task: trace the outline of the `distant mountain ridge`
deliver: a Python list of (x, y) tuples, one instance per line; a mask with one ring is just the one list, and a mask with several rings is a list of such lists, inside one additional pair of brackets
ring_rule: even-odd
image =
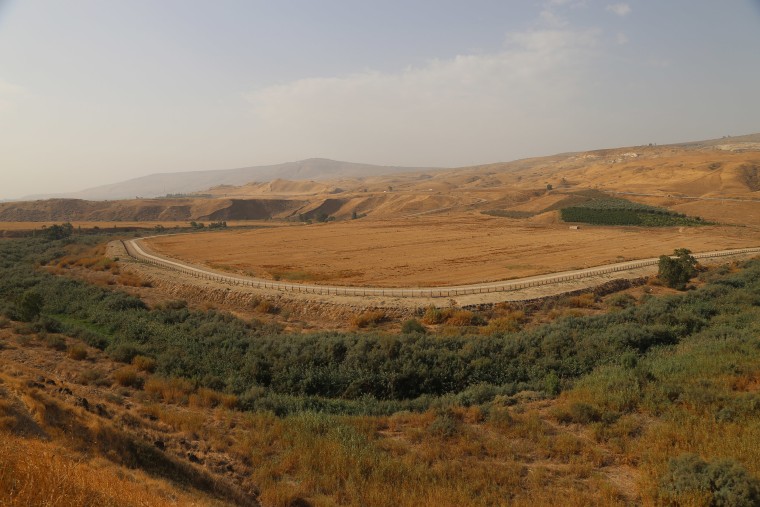
[(254, 182), (264, 183), (278, 179), (293, 180), (333, 180), (347, 178), (357, 178), (436, 169), (428, 167), (411, 167), (385, 166), (337, 161), (320, 158), (312, 158), (301, 161), (272, 165), (220, 170), (194, 171), (154, 174), (68, 193), (27, 196), (20, 200), (34, 200), (56, 198), (95, 200), (112, 200), (160, 197), (169, 194), (188, 194), (205, 190), (222, 185), (238, 186)]

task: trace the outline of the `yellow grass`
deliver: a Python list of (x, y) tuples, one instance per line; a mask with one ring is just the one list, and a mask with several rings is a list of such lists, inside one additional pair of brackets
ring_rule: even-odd
[(3, 432), (0, 436), (0, 504), (7, 507), (48, 506), (72, 507), (89, 506), (146, 506), (213, 505), (208, 500), (181, 490), (166, 483), (152, 478), (139, 471), (117, 467), (102, 459), (89, 459), (56, 445), (31, 438), (22, 438)]

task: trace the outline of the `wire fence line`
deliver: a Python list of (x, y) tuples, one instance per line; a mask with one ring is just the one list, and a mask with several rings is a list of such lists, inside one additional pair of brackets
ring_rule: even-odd
[[(173, 270), (183, 274), (201, 279), (237, 286), (321, 295), (352, 296), (375, 296), (413, 298), (436, 298), (510, 291), (575, 280), (619, 272), (633, 270), (658, 264), (659, 258), (644, 259), (637, 261), (630, 261), (568, 272), (553, 276), (549, 275), (537, 276), (508, 281), (459, 286), (432, 288), (384, 288), (316, 285), (286, 283), (265, 280), (249, 277), (224, 275), (144, 252), (137, 239), (121, 241), (127, 254), (136, 261)], [(739, 249), (700, 253), (692, 255), (697, 259), (715, 258), (756, 253), (760, 253), (760, 248), (745, 248)]]

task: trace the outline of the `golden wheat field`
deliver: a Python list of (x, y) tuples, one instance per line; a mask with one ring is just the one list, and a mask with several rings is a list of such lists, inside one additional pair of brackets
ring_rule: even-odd
[(230, 231), (200, 235), (182, 235), (152, 238), (147, 243), (158, 253), (222, 270), (250, 274), (260, 277), (296, 281), (375, 286), (437, 286), (492, 281), (593, 266), (633, 259), (652, 257), (671, 252), (676, 248), (688, 248), (696, 252), (754, 246), (760, 245), (760, 229), (722, 226), (652, 228), (581, 226), (579, 230), (572, 230), (563, 223), (540, 223), (470, 214), (387, 220), (362, 220), (250, 231)]

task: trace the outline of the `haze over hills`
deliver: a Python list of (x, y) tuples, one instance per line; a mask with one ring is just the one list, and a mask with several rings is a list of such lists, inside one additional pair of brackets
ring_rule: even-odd
[[(726, 222), (727, 207), (733, 207), (732, 216), (760, 220), (760, 134), (662, 146), (648, 145), (563, 154), (471, 167), (429, 170), (356, 164), (319, 159), (257, 168), (154, 175), (80, 193), (94, 195), (144, 195), (141, 199), (111, 200), (55, 199), (36, 201), (0, 203), (0, 221), (157, 221), (285, 219), (306, 220), (329, 216), (339, 220), (361, 216), (387, 218), (453, 211), (477, 211), (527, 217), (533, 220), (556, 220), (551, 213), (567, 205), (581, 193), (589, 191), (631, 194), (630, 198), (689, 214)], [(184, 196), (146, 198), (150, 195), (180, 194)], [(163, 180), (167, 184), (157, 190)]]
[(34, 200), (54, 198), (97, 200), (110, 200), (159, 197), (169, 194), (186, 194), (205, 190), (221, 185), (237, 186), (255, 182), (269, 182), (276, 179), (297, 180), (332, 180), (346, 178), (358, 178), (370, 176), (427, 170), (431, 168), (411, 167), (385, 166), (337, 161), (320, 158), (312, 158), (300, 161), (273, 165), (248, 167), (232, 169), (167, 173), (158, 173), (111, 184), (94, 187), (75, 192), (51, 195), (35, 195), (26, 197), (20, 200)]

